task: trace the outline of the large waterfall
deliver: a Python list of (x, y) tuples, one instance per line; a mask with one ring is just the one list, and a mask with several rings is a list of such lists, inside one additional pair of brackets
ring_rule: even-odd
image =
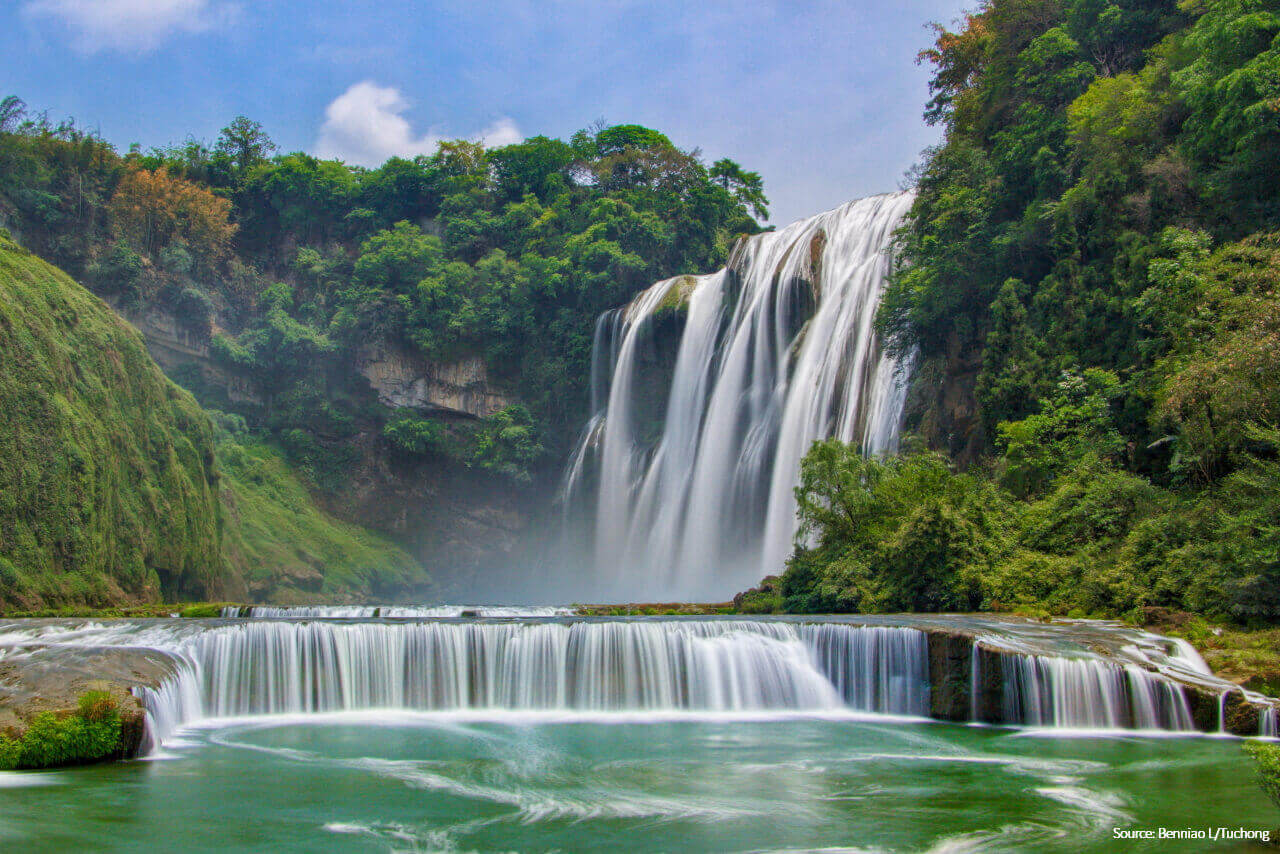
[(566, 473), (566, 503), (586, 504), (595, 528), (590, 534), (596, 596), (627, 599), (726, 597), (781, 569), (795, 534), (795, 489), (801, 459), (815, 440), (832, 436), (860, 444), (867, 454), (895, 451), (905, 391), (904, 367), (883, 353), (872, 325), (891, 260), (891, 236), (912, 202), (909, 192), (867, 198), (739, 243), (725, 269), (703, 277), (680, 277), (655, 284), (627, 307), (602, 315), (597, 328), (593, 370), (594, 412)]

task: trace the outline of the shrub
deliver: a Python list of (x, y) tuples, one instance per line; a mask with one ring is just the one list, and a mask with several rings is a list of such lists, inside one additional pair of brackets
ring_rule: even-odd
[(35, 769), (97, 761), (115, 755), (120, 749), (122, 723), (119, 708), (115, 699), (107, 691), (90, 691), (80, 697), (77, 710), (67, 715), (44, 712), (36, 716), (20, 740), (0, 735), (0, 768), (24, 768)]
[(1260, 787), (1275, 805), (1280, 809), (1280, 745), (1260, 742), (1252, 742), (1245, 744), (1244, 749), (1256, 761)]
[(179, 613), (182, 618), (196, 619), (205, 618), (216, 618), (221, 616), (223, 608), (228, 603), (202, 603), (183, 608)]

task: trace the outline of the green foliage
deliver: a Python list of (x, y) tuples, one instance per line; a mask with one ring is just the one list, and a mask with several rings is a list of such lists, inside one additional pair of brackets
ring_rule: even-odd
[(1280, 236), (1264, 233), (1235, 244), (1228, 244), (1210, 255), (1204, 252), (1179, 268), (1176, 287), (1165, 288), (1175, 294), (1163, 325), (1171, 342), (1167, 356), (1158, 364), (1155, 418), (1175, 431), (1179, 465), (1202, 481), (1211, 481), (1239, 465), (1249, 465), (1258, 443), (1249, 436), (1255, 425), (1275, 426), (1280, 419)]
[[(817, 443), (804, 461), (798, 495), (801, 533), (779, 588), (787, 611), (867, 611), (985, 609), (1119, 617), (1153, 605), (1250, 623), (1280, 620), (1280, 431), (1254, 431), (1251, 436), (1266, 452), (1207, 490), (1185, 494), (1158, 487), (1083, 444), (1061, 443), (1049, 455), (1053, 477), (1041, 492), (1007, 493), (995, 476), (954, 474), (941, 458), (925, 453), (887, 460), (863, 459), (854, 447), (831, 441)], [(1013, 459), (998, 459), (996, 469), (1012, 470)], [(1026, 432), (1028, 424), (1015, 424), (1018, 436)], [(1034, 415), (1027, 422), (1046, 423)]]
[(444, 451), (446, 441), (446, 429), (440, 421), (421, 418), (408, 414), (401, 414), (386, 423), (383, 429), (384, 436), (400, 449), (414, 454), (425, 454)]
[(223, 128), (213, 151), (227, 158), (237, 171), (242, 172), (265, 160), (277, 147), (266, 134), (260, 123), (251, 120), (244, 116), (237, 116), (229, 125)]
[(10, 770), (17, 767), (22, 754), (22, 746), (20, 742), (11, 738), (4, 733), (0, 733), (0, 770)]
[(532, 478), (531, 469), (544, 452), (539, 433), (530, 413), (525, 407), (517, 405), (508, 407), (484, 419), (474, 435), (470, 456), (470, 463), (481, 468), (497, 472), (519, 482), (529, 482)]
[(438, 455), (470, 467), (492, 471), (518, 483), (528, 484), (532, 480), (533, 470), (545, 453), (538, 428), (528, 410), (515, 404), (474, 423), (451, 424), (402, 412), (393, 417), (384, 427), (383, 434), (398, 449), (415, 455)]
[(734, 612), (744, 614), (768, 614), (779, 613), (783, 611), (784, 603), (781, 592), (781, 579), (777, 576), (767, 576), (758, 587), (735, 596), (734, 603)]
[(764, 194), (762, 177), (757, 173), (744, 171), (741, 166), (732, 160), (725, 158), (715, 162), (710, 171), (711, 178), (724, 189), (730, 192), (737, 201), (759, 219), (763, 220), (768, 218), (768, 200)]
[(855, 447), (832, 440), (816, 443), (802, 463), (800, 485), (796, 491), (800, 525), (799, 544), (780, 583), (785, 608), (790, 611), (922, 611), (967, 610), (978, 605), (977, 574), (994, 560), (1006, 539), (1004, 501), (997, 491), (973, 476), (954, 474), (944, 459), (930, 453), (912, 454), (883, 460), (863, 458)]
[(1280, 810), (1280, 745), (1261, 742), (1252, 742), (1244, 744), (1244, 749), (1253, 759), (1256, 763), (1259, 781), (1259, 786), (1276, 807)]
[(0, 407), (6, 414), (0, 434), (0, 551), (7, 583), (0, 585), (0, 606), (29, 607), (38, 604), (104, 604), (190, 595), (204, 598), (221, 585), (220, 524), (210, 423), (189, 395), (167, 381), (149, 357), (139, 334), (66, 276), (5, 239), (0, 242), (0, 349), (7, 367), (0, 375)]
[(1123, 440), (1115, 428), (1111, 411), (1111, 401), (1116, 396), (1119, 382), (1115, 374), (1097, 369), (1089, 369), (1082, 375), (1064, 373), (1052, 398), (1041, 402), (1040, 411), (1017, 421), (999, 423), (997, 427), (997, 445), (1003, 452), (1003, 484), (1019, 497), (1039, 494), (1050, 484), (1057, 473), (1091, 455), (1107, 460), (1119, 459), (1124, 452)]
[[(221, 441), (217, 448), (226, 521), (223, 552), (229, 570), (239, 576), (255, 599), (306, 601), (314, 597), (421, 595), (431, 581), (422, 567), (405, 552), (387, 540), (359, 527), (336, 519), (318, 507), (301, 480), (277, 449), (246, 439)], [(184, 611), (183, 616), (198, 616), (206, 614)]]
[(61, 716), (49, 711), (35, 716), (19, 740), (0, 734), (0, 769), (35, 769), (87, 763), (112, 757), (120, 752), (122, 724), (119, 708), (114, 698), (106, 691), (91, 691), (79, 697), (77, 711)]
[[(255, 428), (268, 428), (320, 481), (333, 482), (341, 465), (319, 462), (336, 440), (385, 429), (359, 366), (370, 345), (406, 349), (434, 362), (481, 359), (489, 382), (521, 400), (530, 415), (528, 427), (561, 452), (585, 409), (594, 319), (657, 279), (718, 267), (736, 235), (758, 231), (768, 208), (760, 177), (726, 158), (709, 167), (656, 131), (636, 125), (594, 128), (565, 141), (540, 136), (494, 150), (466, 141), (443, 142), (435, 153), (364, 169), (299, 153), (279, 153), (261, 125), (242, 116), (229, 123), (212, 145), (192, 139), (178, 147), (118, 155), (107, 144), (69, 123), (53, 125), (10, 97), (0, 110), (0, 209), (12, 217), (28, 245), (134, 311), (158, 307), (177, 315), (187, 332), (208, 341), (211, 355), (247, 394), (220, 393), (201, 377), (183, 374), (204, 401), (243, 414)], [(469, 464), (518, 479), (527, 475), (529, 455), (508, 426), (481, 429), (485, 449)]]
[(227, 603), (201, 603), (203, 604), (194, 605), (181, 608), (178, 612), (181, 617), (190, 619), (213, 618), (220, 617), (223, 609)]
[[(1258, 0), (1121, 0), (985, 1), (954, 30), (936, 26), (936, 44), (921, 54), (935, 68), (927, 120), (945, 125), (945, 140), (917, 168), (917, 197), (900, 236), (901, 258), (877, 319), (895, 349), (922, 356), (917, 382), (943, 386), (922, 391), (914, 418), (929, 445), (958, 449), (975, 472), (990, 472), (1017, 511), (999, 559), (977, 576), (983, 606), (1120, 615), (1145, 606), (1173, 607), (1245, 621), (1280, 619), (1280, 576), (1277, 571), (1275, 472), (1280, 424), (1280, 240), (1280, 173), (1273, 167), (1280, 149), (1280, 14)], [(814, 573), (837, 565), (835, 556), (819, 557)], [(855, 568), (877, 579), (883, 568)]]

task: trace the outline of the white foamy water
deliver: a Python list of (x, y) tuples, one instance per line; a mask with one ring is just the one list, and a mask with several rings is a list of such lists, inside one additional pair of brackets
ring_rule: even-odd
[(225, 606), (220, 615), (225, 618), (326, 618), (345, 619), (458, 617), (467, 616), (490, 618), (551, 617), (573, 615), (574, 610), (568, 607), (536, 606), (446, 605), (420, 606), (416, 605), (284, 606), (253, 605), (249, 606)]
[(943, 675), (949, 681), (962, 679), (969, 666), (970, 720), (1067, 732), (1110, 730), (1171, 732), (1194, 730), (1184, 682), (1192, 672), (1195, 684), (1258, 705), (1258, 734), (1275, 735), (1276, 713), (1268, 700), (1203, 673), (1187, 650), (1160, 637), (1104, 622), (1056, 625), (966, 617), (864, 617), (870, 624), (827, 620), (681, 618), (593, 619), (555, 617), (463, 620), (429, 617), (388, 619), (321, 617), (255, 619), (30, 622), (0, 625), (0, 653), (17, 667), (73, 664), (81, 648), (145, 649), (152, 668), (171, 660), (169, 678), (135, 689), (149, 711), (151, 745), (156, 748), (189, 723), (284, 715), (429, 713), (477, 718), (534, 715), (542, 719), (657, 719), (667, 717), (757, 717), (877, 715), (918, 718), (930, 716), (938, 686), (947, 716), (954, 708), (956, 685), (932, 686), (928, 630), (977, 632), (966, 660), (949, 662)]
[[(660, 281), (625, 308), (605, 314), (598, 323), (594, 353), (595, 411), (566, 472), (564, 492), (569, 507), (583, 489), (594, 489), (594, 570), (583, 586), (604, 598), (642, 600), (728, 596), (783, 568), (796, 526), (794, 494), (801, 459), (816, 439), (834, 437), (859, 444), (867, 454), (895, 452), (906, 387), (904, 367), (883, 354), (872, 325), (891, 263), (890, 238), (913, 200), (909, 192), (863, 199), (740, 243), (726, 269), (712, 275)], [(678, 293), (688, 303), (657, 437), (649, 435), (655, 324), (665, 322)], [(598, 471), (598, 483), (590, 484), (587, 471)]]

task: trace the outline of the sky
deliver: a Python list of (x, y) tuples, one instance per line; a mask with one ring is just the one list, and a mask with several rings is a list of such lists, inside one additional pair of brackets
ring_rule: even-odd
[(191, 137), (211, 142), (236, 114), (258, 120), (284, 151), (299, 150), (373, 166), (390, 156), (431, 152), (441, 138), (473, 138), (497, 146), (540, 134), (564, 138), (594, 122), (643, 124), (662, 131), (683, 149), (700, 148), (707, 162), (726, 156), (763, 175), (773, 223), (786, 223), (861, 196), (901, 188), (907, 170), (940, 133), (921, 121), (929, 73), (914, 58), (930, 41), (929, 21), (950, 22), (975, 3), (956, 0), (736, 0), (649, 0), (395, 0), (336, 2), (289, 0), (4, 0), (0, 9), (0, 96), (16, 94), (34, 108), (96, 130), (122, 150), (137, 142), (145, 149), (180, 143)]

